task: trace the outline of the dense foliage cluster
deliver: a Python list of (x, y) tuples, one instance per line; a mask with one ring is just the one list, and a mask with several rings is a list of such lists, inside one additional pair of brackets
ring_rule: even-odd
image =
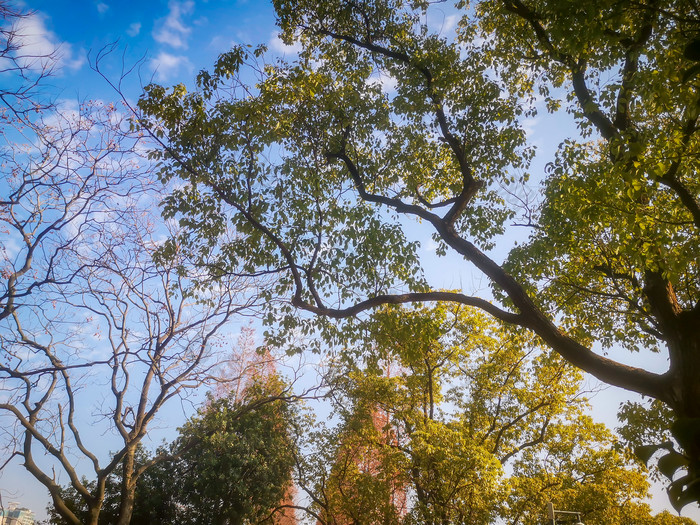
[[(643, 501), (649, 486), (642, 468), (635, 466), (611, 432), (585, 414), (588, 404), (581, 391), (581, 374), (556, 356), (548, 353), (526, 334), (498, 327), (473, 310), (440, 306), (433, 308), (388, 308), (373, 315), (373, 341), (358, 360), (344, 358), (336, 363), (334, 405), (341, 422), (336, 428), (316, 433), (308, 442), (317, 456), (308, 457), (300, 475), (300, 486), (307, 490), (320, 523), (337, 525), (352, 523), (440, 524), (539, 523), (549, 500), (558, 508), (578, 510), (586, 524), (631, 523), (660, 523)], [(693, 522), (686, 519), (667, 517), (677, 524)]]

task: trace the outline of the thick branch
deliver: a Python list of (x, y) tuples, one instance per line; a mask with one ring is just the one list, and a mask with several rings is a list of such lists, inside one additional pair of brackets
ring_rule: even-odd
[(325, 29), (320, 29), (319, 33), (330, 37), (334, 39), (343, 41), (371, 52), (397, 61), (414, 68), (424, 77), (427, 92), (434, 109), (436, 119), (443, 139), (450, 147), (458, 163), (463, 180), (461, 192), (452, 199), (453, 203), (451, 208), (445, 216), (445, 220), (452, 223), (463, 211), (482, 185), (474, 179), (473, 171), (467, 160), (465, 150), (459, 139), (451, 132), (445, 112), (442, 101), (434, 89), (432, 72), (425, 66), (418, 64), (406, 53), (390, 49), (371, 42), (360, 40), (348, 35), (344, 35)]
[(441, 291), (430, 291), (432, 292), (378, 295), (349, 307), (337, 309), (324, 306), (318, 306), (299, 300), (291, 301), (294, 305), (307, 311), (336, 319), (341, 319), (355, 316), (363, 312), (385, 304), (403, 304), (417, 302), (427, 302), (446, 301), (476, 307), (485, 311), (494, 317), (508, 323), (521, 325), (524, 319), (521, 315), (512, 313), (501, 309), (481, 298), (469, 296), (455, 292)]
[(569, 69), (575, 94), (582, 110), (587, 119), (594, 125), (605, 139), (610, 140), (618, 135), (618, 131), (610, 120), (600, 109), (590, 92), (585, 81), (586, 62), (581, 59), (577, 60), (572, 57), (557, 50), (552, 43), (536, 12), (526, 6), (519, 0), (504, 0), (504, 7), (509, 11), (525, 20), (531, 26), (539, 42), (549, 54), (551, 58)]
[[(686, 152), (692, 136), (697, 130), (698, 117), (693, 118), (689, 118), (683, 131), (682, 144), (682, 148), (679, 154), (679, 158), (674, 161), (664, 175), (658, 179), (659, 182), (671, 189), (677, 194), (682, 203), (690, 213), (693, 218), (694, 225), (700, 229), (700, 203), (691, 192), (677, 177), (681, 162), (681, 158)], [(700, 99), (695, 103), (700, 107)]]

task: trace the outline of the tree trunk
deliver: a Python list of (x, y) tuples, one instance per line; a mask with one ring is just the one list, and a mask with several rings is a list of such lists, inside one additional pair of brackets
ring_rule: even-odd
[(89, 509), (88, 514), (88, 520), (86, 524), (84, 525), (98, 525), (99, 514), (100, 514), (101, 509), (101, 505)]
[(679, 321), (675, 337), (669, 341), (669, 348), (671, 356), (671, 366), (669, 373), (672, 380), (671, 385), (673, 401), (671, 406), (678, 421), (682, 420), (695, 419), (689, 434), (675, 436), (679, 441), (685, 455), (689, 458), (690, 462), (688, 469), (689, 473), (695, 480), (700, 479), (700, 413), (700, 324), (697, 319), (691, 319), (693, 316), (684, 314), (679, 315)]
[(123, 474), (122, 478), (119, 516), (117, 521), (117, 525), (130, 525), (135, 499), (136, 480), (134, 474), (134, 464), (135, 448), (128, 450), (123, 460)]

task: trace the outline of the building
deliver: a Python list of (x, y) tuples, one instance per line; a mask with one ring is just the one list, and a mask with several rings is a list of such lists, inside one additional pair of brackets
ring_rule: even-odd
[(32, 511), (24, 507), (20, 507), (18, 503), (13, 502), (9, 504), (8, 508), (4, 510), (0, 510), (0, 525), (34, 525), (34, 515)]

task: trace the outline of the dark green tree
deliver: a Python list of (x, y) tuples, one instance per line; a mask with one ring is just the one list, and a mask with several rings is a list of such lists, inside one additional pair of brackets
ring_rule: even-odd
[[(177, 518), (176, 496), (172, 491), (175, 485), (172, 476), (172, 461), (160, 461), (151, 466), (140, 476), (137, 486), (130, 523), (134, 525), (145, 525), (157, 523), (175, 523)], [(113, 525), (118, 523), (119, 515), (123, 464), (105, 482), (105, 496), (99, 517), (99, 523)], [(61, 496), (70, 510), (85, 524), (89, 519), (89, 513), (83, 500), (74, 487), (69, 485), (62, 488)], [(50, 505), (47, 507), (48, 523), (55, 525), (66, 525), (67, 521), (61, 517), (54, 506)], [(135, 467), (141, 467), (153, 458), (142, 447), (138, 447), (135, 459)], [(96, 482), (83, 479), (83, 484), (91, 491), (95, 490)], [(167, 449), (161, 447), (156, 454), (168, 455)]]
[[(263, 380), (253, 380), (247, 387), (244, 395), (237, 400), (234, 395), (213, 399), (180, 429), (179, 437), (167, 447), (161, 447), (152, 458), (141, 449), (136, 462), (141, 465), (158, 460), (142, 474), (137, 483), (131, 525), (162, 523), (200, 524), (205, 523), (224, 525), (268, 522), (277, 523), (275, 509), (283, 503), (291, 488), (291, 473), (295, 457), (292, 427), (295, 423), (295, 408), (287, 399), (286, 386), (276, 376)], [(107, 480), (105, 498), (99, 520), (100, 525), (118, 524), (121, 477), (118, 473)], [(87, 509), (75, 489), (69, 486), (63, 489), (62, 495), (68, 506), (81, 520), (88, 517)], [(61, 525), (67, 523), (49, 506), (50, 524)]]
[(218, 525), (256, 523), (271, 515), (271, 511), (281, 504), (291, 487), (291, 475), (296, 453), (291, 427), (295, 424), (294, 406), (283, 399), (285, 386), (279, 379), (271, 378), (263, 382), (254, 382), (248, 386), (241, 402), (229, 397), (215, 400), (182, 428), (175, 449), (197, 443), (185, 452), (176, 463), (172, 478), (182, 511), (179, 515), (180, 522), (189, 524), (210, 523)]

